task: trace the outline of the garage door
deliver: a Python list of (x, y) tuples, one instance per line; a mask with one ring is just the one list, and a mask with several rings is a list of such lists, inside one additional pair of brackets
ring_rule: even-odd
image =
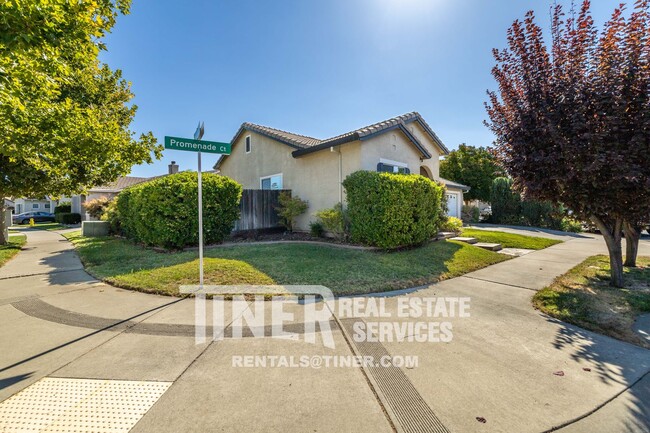
[(458, 201), (459, 199), (458, 194), (454, 193), (448, 193), (447, 195), (448, 215), (451, 216), (459, 218), (460, 217), (458, 213)]

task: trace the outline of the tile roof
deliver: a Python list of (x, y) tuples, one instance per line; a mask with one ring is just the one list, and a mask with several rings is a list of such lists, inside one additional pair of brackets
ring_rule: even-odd
[(120, 176), (116, 181), (103, 185), (90, 188), (88, 192), (113, 191), (119, 191), (130, 186), (134, 185), (150, 180), (151, 178), (144, 177)]
[[(417, 121), (431, 138), (441, 149), (447, 155), (448, 149), (437, 136), (418, 112), (411, 112), (356, 129), (336, 136), (324, 139), (319, 139), (248, 122), (243, 123), (231, 141), (233, 144), (245, 130), (256, 132), (274, 139), (295, 148), (293, 155), (295, 157), (348, 142), (360, 140), (385, 131), (397, 128), (401, 128), (407, 135), (411, 135), (403, 127), (405, 124)], [(415, 144), (420, 147), (421, 145), (415, 137), (411, 136), (410, 139), (414, 140)], [(215, 167), (217, 167), (226, 156), (220, 158)], [(427, 154), (426, 150), (422, 149)]]
[(320, 144), (322, 140), (273, 128), (256, 124), (245, 122), (240, 129), (250, 130), (270, 137), (296, 147), (303, 148), (313, 146)]

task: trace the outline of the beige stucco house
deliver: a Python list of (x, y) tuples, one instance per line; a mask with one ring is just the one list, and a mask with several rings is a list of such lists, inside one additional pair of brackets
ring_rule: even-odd
[(293, 195), (308, 201), (310, 209), (297, 220), (299, 229), (307, 230), (317, 211), (334, 205), (345, 200), (342, 182), (349, 174), (361, 170), (400, 172), (420, 174), (446, 185), (449, 215), (460, 217), (464, 191), (469, 189), (465, 186), (439, 178), (439, 157), (450, 152), (417, 112), (413, 112), (323, 140), (250, 123), (243, 123), (233, 138), (231, 155), (221, 157), (214, 168), (224, 175), (236, 180), (246, 189), (291, 189)]

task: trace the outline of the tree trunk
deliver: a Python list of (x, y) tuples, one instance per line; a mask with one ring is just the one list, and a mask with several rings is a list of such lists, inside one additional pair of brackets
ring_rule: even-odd
[(593, 215), (590, 218), (597, 226), (604, 238), (609, 252), (610, 266), (611, 270), (610, 281), (610, 286), (621, 288), (623, 287), (623, 268), (621, 234), (622, 231), (623, 221), (617, 218), (612, 225), (606, 224), (602, 219)]
[(626, 244), (626, 259), (624, 263), (624, 267), (636, 267), (636, 263), (638, 252), (638, 247), (642, 228), (640, 226), (625, 222), (623, 226), (625, 236)]
[(5, 214), (6, 208), (4, 202), (4, 198), (0, 197), (1, 202), (0, 205), (0, 245), (4, 245), (8, 243), (8, 238), (5, 237), (5, 225), (6, 219)]

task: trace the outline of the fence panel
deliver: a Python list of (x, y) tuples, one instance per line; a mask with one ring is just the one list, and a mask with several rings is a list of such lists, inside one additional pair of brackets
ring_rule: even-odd
[(243, 189), (240, 205), (240, 218), (235, 224), (234, 231), (242, 231), (262, 229), (276, 228), (281, 226), (276, 209), (279, 204), (279, 195), (282, 191), (286, 191), (290, 192), (290, 190), (261, 190)]

